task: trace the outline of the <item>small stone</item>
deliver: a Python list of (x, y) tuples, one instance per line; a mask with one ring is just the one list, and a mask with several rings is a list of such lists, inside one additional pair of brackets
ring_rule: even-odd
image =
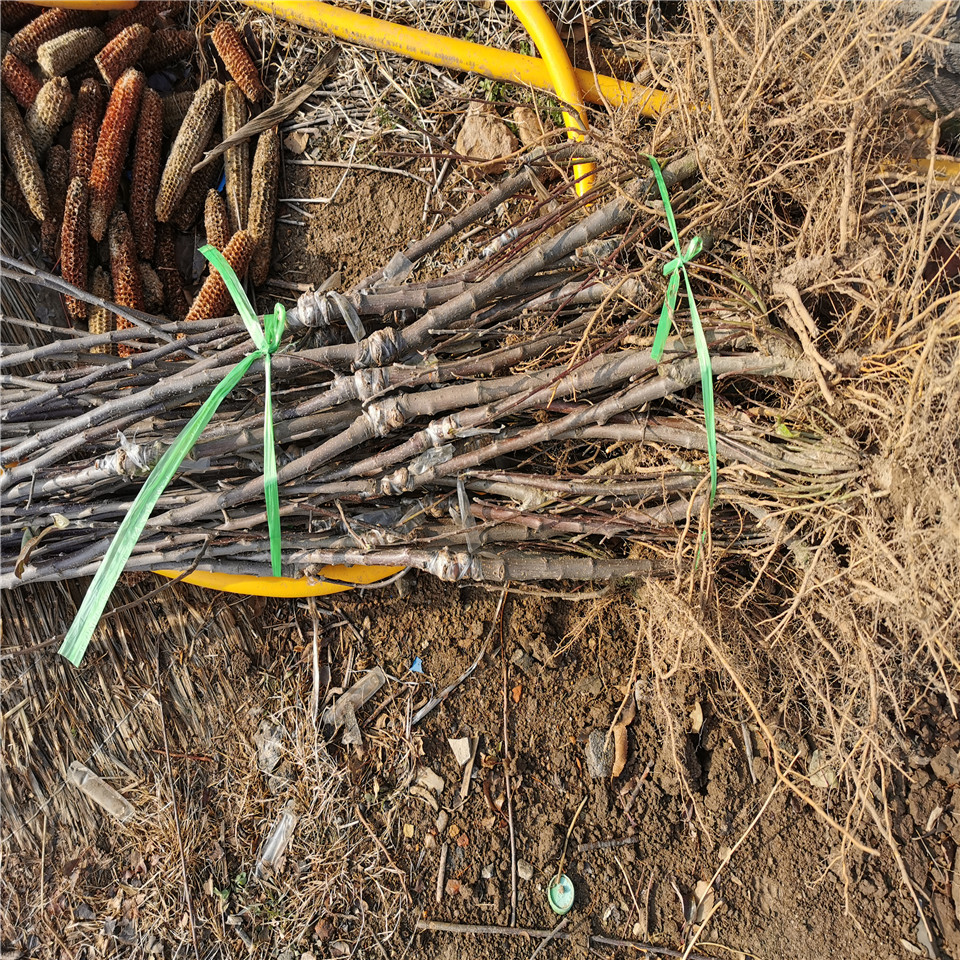
[(452, 878), (446, 881), (445, 891), (448, 896), (453, 896), (459, 893), (461, 884), (458, 880)]
[(517, 148), (517, 140), (504, 122), (496, 116), (484, 113), (473, 113), (466, 117), (457, 138), (455, 149), (458, 154), (469, 159), (485, 173), (501, 173), (507, 168), (507, 162), (500, 159), (514, 152)]
[(496, 872), (496, 863), (490, 863), (482, 868), (481, 873), (482, 878), (488, 880), (494, 877)]
[(461, 831), (459, 826), (456, 823), (450, 826), (448, 833), (451, 839), (455, 839), (459, 836)]
[(414, 825), (411, 823), (407, 823), (403, 825), (403, 831), (404, 837), (408, 839), (412, 839), (414, 835)]
[(76, 909), (76, 914), (79, 920), (88, 921), (96, 920), (96, 914), (88, 904), (84, 903), (80, 903)]
[(445, 810), (441, 810), (436, 821), (436, 826), (438, 835), (442, 835), (446, 828), (449, 821), (449, 813)]
[(428, 833), (424, 839), (424, 845), (425, 849), (432, 850), (436, 848), (437, 844), (436, 838), (433, 833)]
[(605, 779), (611, 777), (615, 756), (615, 748), (613, 738), (607, 738), (605, 730), (596, 729), (590, 734), (586, 747), (586, 754), (587, 770), (590, 777), (596, 779)]
[(930, 762), (931, 769), (936, 776), (949, 784), (960, 783), (960, 753), (947, 743)]
[(536, 660), (525, 650), (519, 646), (511, 657), (511, 663), (519, 668), (528, 677), (535, 678), (538, 671), (538, 665)]
[(529, 881), (533, 879), (534, 873), (534, 866), (530, 863), (524, 860), (517, 860), (517, 872), (519, 877), (525, 881)]

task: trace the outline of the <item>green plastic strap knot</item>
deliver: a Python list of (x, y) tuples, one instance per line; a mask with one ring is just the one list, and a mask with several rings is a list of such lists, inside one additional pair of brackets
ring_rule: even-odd
[(58, 652), (76, 666), (80, 664), (112, 591), (146, 525), (157, 502), (221, 404), (257, 360), (263, 359), (265, 382), (264, 413), (264, 492), (268, 522), (272, 574), (281, 575), (281, 538), (278, 483), (273, 418), (271, 357), (278, 350), (286, 322), (285, 307), (276, 303), (275, 312), (264, 316), (262, 326), (233, 269), (220, 252), (208, 244), (199, 250), (221, 275), (256, 348), (230, 370), (160, 459), (147, 478), (112, 540), (62, 644)]
[(702, 237), (694, 236), (682, 251), (677, 227), (668, 192), (659, 163), (654, 157), (648, 156), (663, 204), (666, 218), (673, 242), (678, 255), (664, 265), (663, 273), (667, 280), (667, 289), (656, 331), (651, 356), (656, 363), (660, 361), (675, 314), (682, 278), (686, 292), (701, 378), (708, 455), (711, 479), (710, 500), (712, 505), (716, 494), (718, 468), (712, 367), (707, 343), (686, 267), (703, 249)]

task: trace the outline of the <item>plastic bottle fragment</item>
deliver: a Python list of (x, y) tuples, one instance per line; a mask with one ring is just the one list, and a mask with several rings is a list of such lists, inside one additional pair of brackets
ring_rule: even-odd
[(294, 800), (290, 800), (284, 807), (278, 819), (275, 823), (263, 847), (254, 869), (253, 874), (254, 879), (259, 879), (268, 870), (274, 867), (282, 857), (292, 837), (299, 818), (296, 813)]
[(123, 797), (113, 788), (86, 766), (74, 760), (68, 769), (66, 776), (67, 781), (78, 787), (93, 801), (118, 820), (124, 822), (131, 818), (135, 812), (133, 805)]

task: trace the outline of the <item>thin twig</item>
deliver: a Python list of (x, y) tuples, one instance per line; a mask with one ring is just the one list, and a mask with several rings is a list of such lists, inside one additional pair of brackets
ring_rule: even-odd
[[(479, 935), (537, 938), (548, 938), (568, 940), (573, 939), (575, 934), (565, 931), (527, 927), (465, 924), (440, 921), (419, 920), (416, 924), (416, 931)], [(675, 958), (683, 958), (683, 952), (674, 949), (644, 942), (595, 936), (589, 936), (590, 945), (621, 947), (643, 951), (654, 955)], [(699, 954), (689, 954), (686, 960), (712, 960)]]
[(504, 585), (501, 601), (498, 605), (498, 618), (500, 625), (501, 647), (503, 715), (503, 764), (506, 792), (511, 855), (511, 926), (515, 926), (517, 903), (517, 874), (515, 829), (512, 796), (508, 731), (507, 664), (502, 626), (503, 601), (508, 591), (508, 585)]
[(549, 943), (555, 939), (562, 930), (566, 927), (572, 917), (569, 914), (561, 919), (558, 924), (554, 927), (549, 936), (543, 939), (530, 956), (530, 960), (534, 960), (546, 947)]
[(391, 855), (370, 824), (365, 818), (357, 805), (355, 809), (359, 820), (366, 829), (378, 848), (384, 855), (391, 866), (398, 876), (408, 903), (412, 903), (412, 898), (403, 873), (397, 865)]

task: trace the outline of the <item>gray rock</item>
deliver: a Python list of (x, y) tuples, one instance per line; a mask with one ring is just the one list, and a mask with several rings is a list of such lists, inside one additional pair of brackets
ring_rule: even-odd
[(960, 782), (960, 756), (955, 748), (946, 744), (930, 762), (931, 769), (937, 777), (951, 784)]
[(534, 873), (534, 868), (532, 864), (524, 860), (517, 860), (517, 873), (522, 880), (529, 881), (533, 879)]
[(514, 652), (511, 658), (511, 663), (519, 667), (524, 674), (529, 677), (535, 678), (538, 671), (538, 665), (530, 653), (521, 647), (518, 647)]
[(595, 779), (605, 779), (611, 777), (615, 756), (614, 737), (606, 738), (606, 731), (597, 729), (590, 734), (586, 747), (586, 756), (587, 768), (589, 776)]

